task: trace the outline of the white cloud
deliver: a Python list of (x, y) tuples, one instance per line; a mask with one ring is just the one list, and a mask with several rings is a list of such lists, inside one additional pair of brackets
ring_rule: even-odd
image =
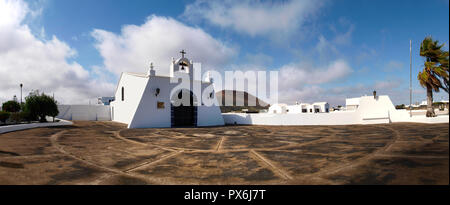
[(401, 85), (401, 81), (397, 80), (392, 80), (394, 81), (377, 81), (373, 86), (375, 90), (391, 90), (396, 88), (400, 86)]
[(245, 55), (245, 59), (248, 65), (249, 64), (260, 66), (265, 66), (269, 65), (273, 63), (273, 59), (272, 57), (267, 55), (263, 53), (251, 54), (249, 53)]
[(315, 47), (315, 49), (317, 52), (321, 60), (329, 58), (330, 56), (334, 56), (339, 54), (338, 50), (336, 46), (333, 42), (328, 41), (323, 35), (319, 35), (319, 40)]
[(279, 72), (280, 81), (280, 89), (286, 89), (291, 88), (300, 87), (304, 85), (315, 85), (327, 83), (332, 82), (338, 79), (348, 76), (353, 71), (346, 61), (342, 60), (336, 60), (324, 68), (318, 68), (308, 64), (291, 65), (287, 65), (280, 68)]
[(315, 67), (309, 64), (304, 63), (302, 64), (293, 64), (284, 66), (279, 69), (279, 101), (285, 103), (305, 102), (310, 103), (318, 101), (328, 101), (331, 103), (336, 103), (340, 102), (338, 97), (330, 95), (327, 89), (322, 88), (321, 85), (343, 79), (353, 72), (353, 70), (346, 61), (340, 59), (335, 61), (324, 67)]
[(409, 99), (409, 91), (408, 86), (402, 83), (404, 82), (400, 79), (385, 79), (385, 80), (364, 84), (359, 84), (347, 86), (334, 87), (325, 91), (322, 95), (327, 95), (327, 97), (335, 100), (331, 100), (332, 104), (336, 105), (341, 104), (341, 105), (345, 104), (345, 98), (358, 97), (366, 95), (372, 95), (373, 90), (377, 91), (377, 95), (388, 95), (395, 105), (405, 103), (406, 104)]
[(324, 89), (319, 86), (315, 85), (311, 86), (304, 86), (300, 88), (280, 89), (279, 92), (279, 102), (287, 103), (290, 104), (294, 104), (295, 102), (310, 103), (325, 100), (323, 97), (324, 97), (323, 93), (325, 92)]
[(339, 24), (337, 24), (341, 27), (346, 27), (348, 28), (347, 31), (343, 32), (344, 33), (338, 32), (338, 31), (336, 27), (332, 26), (330, 28), (336, 35), (333, 40), (334, 43), (338, 45), (348, 45), (351, 43), (352, 35), (355, 29), (355, 25), (345, 18), (341, 17), (340, 19), (339, 17)]
[[(329, 61), (330, 56), (337, 56), (340, 54), (338, 50), (338, 46), (346, 46), (351, 45), (352, 35), (355, 29), (355, 25), (351, 23), (351, 22), (344, 18), (340, 18), (337, 25), (334, 24), (330, 25), (330, 29), (334, 34), (333, 38), (328, 39), (323, 35), (318, 35), (318, 41), (315, 47), (315, 51), (317, 52), (319, 56), (321, 61)], [(342, 29), (347, 28), (345, 32), (338, 31), (341, 26)]]
[(30, 10), (27, 4), (20, 0), (0, 0), (0, 92), (0, 101), (4, 101), (12, 99), (13, 95), (20, 97), (20, 83), (24, 83), (24, 97), (34, 88), (49, 94), (54, 93), (57, 100), (63, 103), (78, 103), (82, 102), (86, 103), (86, 99), (105, 94), (111, 94), (114, 87), (111, 84), (90, 78), (90, 73), (80, 65), (71, 59), (76, 55), (76, 51), (64, 42), (61, 41), (55, 36), (48, 40), (41, 40), (37, 37), (33, 35), (28, 25), (23, 23), (27, 15), (33, 16), (40, 12)]
[(5, 27), (12, 27), (17, 25), (21, 23), (21, 22), (26, 16), (30, 11), (29, 7), (28, 6), (25, 2), (21, 1), (6, 0), (2, 0), (1, 2), (0, 0), (0, 26)]
[(97, 41), (96, 46), (104, 60), (104, 67), (113, 73), (118, 74), (125, 71), (146, 72), (150, 61), (154, 63), (156, 71), (158, 75), (168, 75), (170, 62), (172, 57), (178, 58), (180, 55), (180, 50), (185, 48), (188, 57), (196, 62), (202, 63), (203, 68), (212, 69), (219, 69), (217, 67), (225, 64), (237, 53), (237, 49), (227, 45), (219, 40), (215, 39), (201, 29), (187, 26), (171, 18), (160, 17), (151, 15), (143, 25), (127, 25), (123, 27), (120, 34), (116, 34), (105, 30), (96, 29), (91, 33)]
[(247, 34), (251, 36), (262, 35), (274, 35), (290, 33), (301, 27), (309, 17), (310, 17), (323, 5), (323, 1), (304, 0), (280, 1), (280, 2), (248, 0), (236, 1), (227, 0), (223, 1), (212, 1), (198, 0), (192, 4), (186, 6), (183, 16), (192, 21), (204, 20), (211, 24), (216, 25), (225, 29), (232, 29), (238, 32)]

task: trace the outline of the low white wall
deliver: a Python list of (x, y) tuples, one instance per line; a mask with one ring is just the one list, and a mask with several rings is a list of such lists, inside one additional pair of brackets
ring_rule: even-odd
[(439, 115), (436, 117), (426, 117), (425, 115), (426, 111), (421, 115), (414, 115), (414, 112), (412, 118), (408, 110), (397, 110), (394, 112), (392, 112), (391, 117), (391, 122), (407, 122), (426, 123), (448, 123), (449, 121), (449, 115), (447, 114)]
[(111, 113), (110, 106), (104, 105), (58, 105), (59, 115), (56, 117), (60, 119), (71, 120), (94, 121), (110, 121), (111, 119)]
[(359, 117), (359, 113), (355, 111), (350, 111), (346, 112), (319, 113), (307, 113), (285, 114), (276, 114), (260, 113), (256, 114), (234, 113), (226, 113), (222, 114), (225, 122), (225, 124), (232, 124), (255, 125), (339, 125), (360, 124), (361, 121)]
[(35, 123), (27, 124), (10, 125), (6, 126), (0, 126), (0, 134), (8, 132), (17, 131), (22, 130), (35, 128), (42, 127), (62, 126), (68, 125), (72, 125), (73, 123), (69, 121), (63, 120), (57, 122)]

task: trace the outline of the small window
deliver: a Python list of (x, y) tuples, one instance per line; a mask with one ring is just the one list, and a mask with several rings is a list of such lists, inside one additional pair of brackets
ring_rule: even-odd
[(302, 113), (307, 113), (307, 109), (302, 109)]
[(121, 90), (121, 98), (123, 102), (124, 100), (124, 87), (122, 87)]

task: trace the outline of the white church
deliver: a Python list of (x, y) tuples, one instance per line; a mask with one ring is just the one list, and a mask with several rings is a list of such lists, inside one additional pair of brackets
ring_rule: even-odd
[[(184, 50), (181, 52), (182, 57), (176, 60), (172, 57), (169, 76), (159, 76), (153, 68), (153, 64), (151, 64), (150, 69), (147, 73), (137, 73), (123, 72), (118, 83), (114, 96), (115, 100), (110, 103), (111, 113), (111, 120), (127, 124), (129, 128), (155, 128), (178, 127), (217, 126), (224, 125), (224, 121), (216, 98), (213, 84), (211, 79), (199, 80), (194, 79), (194, 62), (186, 58)], [(189, 76), (189, 89), (179, 89), (181, 83), (172, 83), (181, 80), (178, 76)], [(195, 85), (201, 88), (201, 92), (195, 92)]]

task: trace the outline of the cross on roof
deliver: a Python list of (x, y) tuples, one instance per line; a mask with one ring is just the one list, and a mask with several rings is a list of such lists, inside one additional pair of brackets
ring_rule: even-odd
[(180, 53), (182, 54), (182, 58), (184, 58), (184, 56), (186, 53), (184, 50), (184, 48)]

